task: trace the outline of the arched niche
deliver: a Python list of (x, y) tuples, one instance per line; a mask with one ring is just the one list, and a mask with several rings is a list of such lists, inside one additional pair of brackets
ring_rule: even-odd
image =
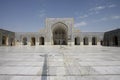
[(44, 37), (40, 37), (39, 40), (39, 45), (44, 45)]
[(80, 37), (75, 37), (74, 40), (75, 45), (80, 45)]
[(68, 27), (63, 23), (59, 22), (55, 24), (52, 26), (52, 28), (53, 40), (53, 44), (56, 45), (67, 45), (68, 43)]

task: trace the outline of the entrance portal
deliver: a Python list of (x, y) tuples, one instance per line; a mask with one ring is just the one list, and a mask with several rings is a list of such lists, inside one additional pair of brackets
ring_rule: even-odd
[(58, 23), (54, 25), (53, 34), (53, 41), (54, 45), (67, 45), (67, 41), (68, 43), (67, 39), (68, 35), (67, 37), (67, 26), (65, 24), (61, 23)]

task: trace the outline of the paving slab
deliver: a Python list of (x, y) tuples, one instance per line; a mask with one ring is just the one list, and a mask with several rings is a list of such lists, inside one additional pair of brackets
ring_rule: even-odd
[(1, 45), (0, 50), (0, 80), (120, 80), (120, 47), (113, 47), (93, 46), (34, 46), (30, 47), (26, 46), (13, 46), (15, 47), (6, 46), (2, 47)]

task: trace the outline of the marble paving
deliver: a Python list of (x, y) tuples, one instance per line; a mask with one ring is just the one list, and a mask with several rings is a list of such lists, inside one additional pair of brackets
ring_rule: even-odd
[(0, 47), (0, 80), (120, 80), (120, 47), (111, 47), (93, 46), (34, 46), (30, 47), (24, 46), (20, 46), (8, 47), (2, 46), (4, 47)]

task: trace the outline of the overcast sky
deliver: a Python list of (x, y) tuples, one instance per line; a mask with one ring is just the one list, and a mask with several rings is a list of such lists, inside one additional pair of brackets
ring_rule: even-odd
[(9, 30), (17, 32), (36, 32), (40, 30), (40, 28), (44, 28), (45, 26), (45, 19), (50, 17), (55, 18), (74, 18), (74, 26), (84, 32), (102, 32), (118, 28), (120, 28), (120, 0), (0, 0), (0, 28)]

